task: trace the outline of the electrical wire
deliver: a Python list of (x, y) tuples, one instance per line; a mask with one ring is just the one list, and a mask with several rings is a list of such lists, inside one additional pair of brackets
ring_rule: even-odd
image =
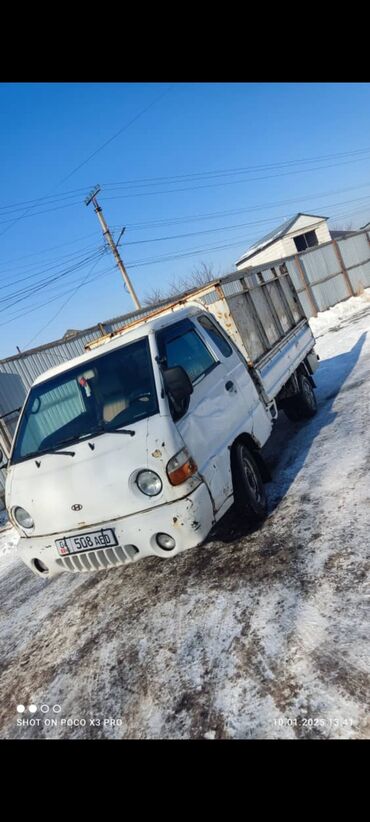
[[(18, 290), (7, 296), (0, 299), (0, 304), (5, 304), (0, 308), (0, 312), (8, 309), (14, 305), (27, 299), (32, 295), (47, 287), (50, 284), (57, 281), (78, 270), (93, 260), (98, 256), (101, 257), (104, 252), (96, 253), (89, 256), (75, 265), (66, 269), (60, 273), (51, 278), (48, 278), (24, 289), (24, 288)], [(14, 297), (17, 298), (10, 302)]]
[[(0, 322), (0, 327), (7, 325), (18, 319), (22, 318), (37, 310), (58, 300), (70, 293), (72, 289), (68, 288), (63, 292), (55, 296), (51, 299), (49, 299), (42, 303), (31, 307), (26, 311), (19, 312), (16, 314), (11, 315), (8, 319), (1, 323)], [(92, 282), (101, 277), (115, 272), (115, 267), (111, 265), (111, 267), (100, 272), (85, 283), (84, 282), (84, 287), (88, 285)]]
[(91, 267), (87, 273), (76, 287), (72, 291), (70, 295), (46, 324), (27, 342), (25, 347), (28, 348), (31, 344), (44, 330), (50, 326), (52, 322), (56, 319), (66, 306), (80, 289), (86, 284), (92, 272), (95, 268), (100, 258), (97, 258), (93, 263)]
[[(354, 159), (311, 168), (300, 168), (275, 174), (260, 177), (244, 178), (235, 180), (222, 180), (221, 182), (205, 184), (183, 188), (174, 188), (156, 191), (135, 191), (135, 188), (142, 187), (148, 188), (149, 185), (158, 185), (158, 183), (137, 183), (133, 186), (134, 190), (128, 193), (111, 195), (104, 193), (103, 195), (105, 200), (127, 199), (131, 197), (150, 196), (158, 194), (168, 194), (182, 192), (193, 191), (201, 189), (240, 184), (247, 182), (267, 180), (289, 175), (334, 168), (339, 166), (370, 159), (370, 154), (368, 158), (361, 156)], [(55, 203), (63, 201), (62, 205), (56, 205), (37, 211), (33, 210), (36, 206), (30, 205), (22, 214), (15, 218), (0, 219), (0, 226), (5, 225), (9, 228), (19, 220), (51, 213), (73, 207), (81, 206), (80, 197), (71, 202), (64, 203), (65, 196), (60, 198), (54, 199)], [(105, 184), (105, 191), (109, 191), (114, 185), (114, 191), (121, 186), (128, 187), (128, 183), (117, 183), (115, 184)], [(227, 172), (217, 172), (208, 178), (212, 179), (226, 173)], [(21, 207), (15, 207), (12, 211), (20, 211)], [(0, 208), (0, 218), (6, 215), (6, 211), (3, 215)], [(42, 198), (38, 198), (34, 202), (39, 203)], [(7, 230), (6, 228), (0, 235), (1, 237)], [(1, 210), (5, 211), (6, 207), (4, 205)], [(289, 165), (289, 162), (287, 162), (281, 165)], [(197, 176), (202, 179), (201, 173)], [(190, 174), (188, 179), (193, 179)], [(210, 171), (205, 173), (211, 175)], [(228, 172), (234, 174), (238, 172)], [(174, 183), (177, 178), (173, 178)]]
[[(56, 188), (57, 188), (65, 182), (115, 139), (125, 131), (145, 113), (157, 102), (169, 92), (172, 86), (170, 86), (150, 103), (150, 104), (140, 111), (128, 122), (123, 126), (111, 137), (102, 144), (84, 160), (50, 189), (46, 196), (54, 192)], [(25, 212), (12, 220), (4, 230), (5, 231), (0, 232), (0, 237), (4, 235), (9, 229), (19, 221), (28, 215), (32, 207), (28, 207)]]
[[(155, 184), (164, 182), (168, 183), (189, 180), (197, 180), (205, 178), (217, 178), (224, 175), (228, 176), (243, 173), (249, 173), (255, 171), (271, 170), (291, 166), (317, 162), (321, 160), (330, 160), (367, 154), (370, 152), (370, 147), (344, 152), (339, 152), (323, 155), (315, 155), (310, 157), (242, 167), (189, 173), (185, 174), (146, 178), (140, 178), (103, 184), (105, 188), (114, 190), (125, 186)], [(11, 212), (15, 210), (22, 210), (25, 206), (36, 207), (41, 203), (55, 204), (85, 192), (85, 188), (80, 187), (63, 192), (57, 196), (53, 193), (30, 199), (4, 205), (0, 205), (0, 216), (3, 211)], [(72, 171), (71, 175), (91, 159), (129, 125), (127, 125), (100, 147), (86, 160)], [(135, 117), (132, 122), (144, 113), (145, 110)], [(155, 100), (149, 105), (154, 105)]]
[[(8, 266), (5, 272), (0, 271), (0, 291), (9, 287), (6, 281), (10, 278), (12, 286), (14, 283), (14, 275), (10, 273), (14, 269), (18, 272), (22, 273), (32, 272), (27, 276), (17, 277), (17, 282), (23, 282), (45, 272), (51, 272), (65, 266), (67, 262), (77, 261), (87, 254), (101, 249), (100, 245), (97, 250), (96, 244), (82, 247), (79, 250), (67, 255), (60, 255), (42, 263), (37, 262), (27, 266)], [(6, 272), (9, 272), (9, 278), (6, 277)]]

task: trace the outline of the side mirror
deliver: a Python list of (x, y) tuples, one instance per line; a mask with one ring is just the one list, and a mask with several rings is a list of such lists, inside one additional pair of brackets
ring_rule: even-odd
[(193, 392), (193, 387), (190, 379), (184, 368), (180, 366), (176, 366), (164, 370), (162, 373), (166, 392), (170, 394), (175, 403), (180, 406), (184, 401), (190, 398), (190, 396)]

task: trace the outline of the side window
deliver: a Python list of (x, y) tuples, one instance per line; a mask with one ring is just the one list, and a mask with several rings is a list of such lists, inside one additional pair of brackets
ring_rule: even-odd
[(217, 364), (213, 357), (197, 334), (195, 330), (190, 330), (176, 338), (167, 341), (166, 350), (167, 367), (180, 366), (184, 368), (193, 383), (201, 376), (205, 374)]
[(224, 357), (228, 357), (232, 355), (233, 351), (230, 345), (225, 338), (221, 332), (212, 320), (207, 316), (201, 315), (203, 316), (198, 317), (198, 322), (211, 338), (217, 348)]

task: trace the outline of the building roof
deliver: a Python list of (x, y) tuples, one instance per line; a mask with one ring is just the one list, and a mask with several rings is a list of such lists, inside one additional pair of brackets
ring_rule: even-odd
[(237, 260), (236, 265), (240, 264), (272, 244), (277, 240), (286, 235), (300, 217), (305, 216), (313, 217), (317, 220), (327, 220), (327, 217), (299, 212), (276, 228), (267, 234), (251, 247)]
[(330, 230), (330, 234), (333, 240), (334, 239), (335, 240), (343, 238), (358, 233), (356, 229), (352, 230), (341, 230), (337, 229), (339, 230)]

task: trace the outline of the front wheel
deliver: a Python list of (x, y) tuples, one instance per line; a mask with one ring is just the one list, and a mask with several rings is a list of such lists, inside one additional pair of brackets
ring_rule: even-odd
[(267, 513), (267, 500), (262, 477), (255, 459), (246, 445), (242, 443), (238, 443), (235, 448), (234, 457), (234, 491), (235, 505), (238, 513), (244, 517), (252, 524), (259, 522), (265, 518)]
[(299, 373), (297, 376), (299, 389), (298, 393), (287, 401), (284, 407), (284, 411), (290, 420), (295, 421), (311, 418), (316, 414), (317, 408), (317, 402), (313, 387), (309, 378), (305, 373)]

